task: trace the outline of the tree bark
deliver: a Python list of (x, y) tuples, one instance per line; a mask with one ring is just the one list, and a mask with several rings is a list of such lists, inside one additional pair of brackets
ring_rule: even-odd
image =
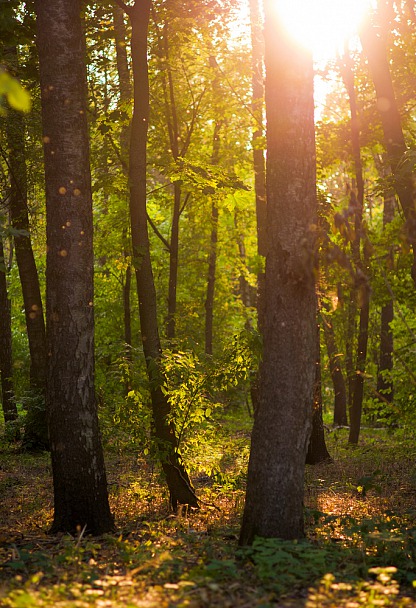
[(266, 43), (267, 184), (267, 223), (269, 231), (265, 284), (264, 351), (260, 373), (259, 402), (255, 413), (248, 473), (246, 500), (239, 544), (251, 544), (255, 536), (267, 537), (298, 538), (304, 535), (303, 512), (303, 491), (305, 462), (312, 424), (312, 409), (317, 351), (315, 273), (316, 254), (313, 227), (317, 225), (313, 86), (312, 57), (291, 39), (280, 22), (272, 0), (267, 0), (265, 29)]
[(146, 361), (150, 387), (155, 437), (158, 444), (161, 461), (170, 493), (171, 505), (175, 510), (178, 503), (198, 508), (198, 501), (179, 453), (174, 423), (170, 418), (171, 410), (167, 396), (162, 392), (163, 376), (160, 367), (161, 348), (157, 316), (156, 293), (150, 255), (150, 247), (147, 223), (146, 198), (146, 150), (149, 113), (149, 89), (147, 55), (147, 37), (151, 0), (141, 0), (131, 7), (124, 6), (129, 15), (132, 28), (132, 60), (134, 85), (134, 108), (131, 129), (130, 160), (130, 211), (133, 257), (133, 263), (136, 279), (143, 348)]
[(47, 227), (46, 307), (48, 364), (46, 397), (50, 437), (54, 491), (54, 517), (51, 532), (78, 532), (84, 528), (91, 534), (100, 534), (113, 530), (113, 519), (109, 508), (103, 455), (99, 431), (94, 384), (93, 246), (92, 200), (87, 117), (87, 93), (84, 34), (81, 28), (81, 0), (36, 0), (37, 30), (37, 44), (39, 56), (45, 171)]
[(12, 422), (18, 419), (18, 413), (14, 397), (13, 378), (12, 349), (11, 312), (11, 303), (8, 295), (6, 274), (6, 270), (4, 262), (4, 252), (2, 239), (0, 234), (0, 335), (0, 368), (1, 380), (2, 406), (5, 423)]

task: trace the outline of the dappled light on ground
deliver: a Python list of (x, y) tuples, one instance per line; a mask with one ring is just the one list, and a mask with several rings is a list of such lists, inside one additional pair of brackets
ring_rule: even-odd
[(413, 463), (408, 449), (393, 444), (393, 439), (385, 435), (379, 439), (366, 431), (361, 447), (355, 449), (347, 448), (344, 433), (336, 431), (329, 436), (329, 447), (335, 463), (307, 468), (305, 489), (306, 517), (308, 541), (257, 540), (251, 549), (237, 549), (237, 542), (244, 497), (244, 481), (237, 453), (234, 463), (228, 454), (224, 471), (209, 475), (201, 471), (194, 475), (195, 486), (202, 501), (201, 509), (188, 516), (184, 513), (171, 514), (168, 509), (168, 498), (157, 469), (151, 461), (139, 458), (131, 451), (107, 453), (107, 462), (110, 496), (117, 523), (117, 533), (103, 537), (67, 536), (49, 536), (47, 532), (52, 520), (52, 489), (48, 455), (27, 456), (6, 449), (1, 453), (0, 486), (3, 496), (0, 529), (1, 550), (0, 605), (15, 608), (23, 606), (102, 607), (136, 606), (149, 608), (177, 606), (187, 608), (271, 606), (317, 608), (321, 607), (416, 606), (411, 583), (416, 576), (415, 525)]

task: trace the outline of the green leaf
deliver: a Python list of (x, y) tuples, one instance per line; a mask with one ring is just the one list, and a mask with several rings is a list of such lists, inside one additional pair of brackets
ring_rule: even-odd
[(9, 104), (13, 109), (25, 112), (29, 112), (31, 107), (31, 100), (30, 95), (26, 89), (14, 78), (4, 71), (0, 71), (0, 96), (5, 96)]

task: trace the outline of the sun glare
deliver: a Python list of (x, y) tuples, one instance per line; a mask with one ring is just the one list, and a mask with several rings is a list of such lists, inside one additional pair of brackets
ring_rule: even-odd
[(301, 44), (313, 51), (315, 62), (321, 62), (336, 57), (337, 52), (342, 52), (345, 41), (357, 34), (358, 29), (367, 12), (372, 4), (371, 0), (275, 0), (275, 6), (283, 23), (291, 35)]

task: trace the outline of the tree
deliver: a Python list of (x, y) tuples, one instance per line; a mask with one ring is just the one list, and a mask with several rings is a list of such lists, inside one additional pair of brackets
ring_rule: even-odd
[(37, 45), (39, 54), (45, 172), (47, 218), (47, 235), (46, 306), (48, 365), (46, 395), (54, 489), (54, 519), (51, 532), (73, 532), (82, 527), (94, 535), (110, 531), (113, 527), (113, 519), (109, 508), (103, 455), (99, 433), (94, 384), (94, 341), (92, 211), (91, 184), (86, 106), (86, 82), (85, 45), (81, 19), (81, 2), (70, 0), (51, 0), (47, 3), (37, 0), (35, 4), (37, 19)]
[[(377, 28), (368, 18), (360, 33), (363, 50), (368, 59), (369, 70), (373, 80), (377, 98), (377, 106), (379, 111), (384, 133), (384, 143), (387, 154), (387, 161), (395, 178), (394, 184), (406, 221), (407, 238), (413, 250), (413, 264), (411, 272), (413, 281), (416, 286), (416, 211), (413, 198), (413, 181), (412, 172), (406, 171), (403, 161), (407, 148), (402, 128), (402, 123), (394, 90), (390, 68), (385, 46), (385, 29), (384, 24)], [(381, 13), (374, 16), (381, 21), (382, 17)]]
[(171, 506), (176, 509), (178, 503), (198, 508), (198, 501), (178, 451), (178, 441), (167, 395), (163, 391), (163, 374), (160, 366), (161, 346), (158, 327), (156, 293), (152, 268), (147, 220), (146, 195), (146, 182), (147, 136), (149, 117), (149, 89), (147, 55), (147, 37), (151, 0), (141, 0), (130, 6), (118, 0), (117, 4), (123, 8), (129, 16), (132, 29), (132, 55), (134, 106), (131, 128), (129, 175), (130, 191), (130, 213), (133, 259), (137, 288), (142, 341), (150, 388), (155, 438), (158, 445), (162, 465), (170, 493)]
[(12, 351), (11, 312), (11, 304), (8, 296), (6, 272), (6, 267), (4, 257), (3, 237), (0, 231), (0, 366), (2, 406), (5, 423), (15, 421), (18, 416), (16, 404), (14, 399), (13, 378)]
[[(354, 227), (351, 245), (352, 258), (355, 268), (355, 284), (354, 295), (358, 294), (360, 312), (355, 373), (352, 380), (352, 398), (350, 402), (350, 428), (349, 443), (357, 443), (359, 437), (364, 391), (364, 376), (366, 368), (366, 363), (368, 344), (368, 332), (370, 305), (370, 298), (369, 281), (367, 275), (367, 268), (369, 264), (368, 253), (368, 237), (365, 231), (363, 222), (364, 200), (364, 185), (357, 103), (352, 64), (347, 48), (344, 54), (341, 72), (347, 92), (350, 106), (351, 141), (352, 155), (354, 163), (354, 173), (357, 193), (351, 187), (350, 198), (350, 207), (353, 211)], [(364, 241), (363, 253), (361, 253), (361, 245)]]
[(303, 537), (303, 493), (304, 469), (312, 422), (312, 409), (317, 351), (315, 275), (314, 263), (315, 255), (314, 230), (317, 224), (316, 208), (315, 156), (312, 59), (308, 52), (296, 45), (282, 26), (272, 1), (268, 0), (265, 6), (266, 13), (265, 32), (267, 143), (267, 221), (269, 232), (265, 282), (264, 349), (260, 373), (259, 402), (255, 414), (248, 473), (246, 501), (240, 538), (240, 544), (250, 544), (255, 536), (293, 538)]

